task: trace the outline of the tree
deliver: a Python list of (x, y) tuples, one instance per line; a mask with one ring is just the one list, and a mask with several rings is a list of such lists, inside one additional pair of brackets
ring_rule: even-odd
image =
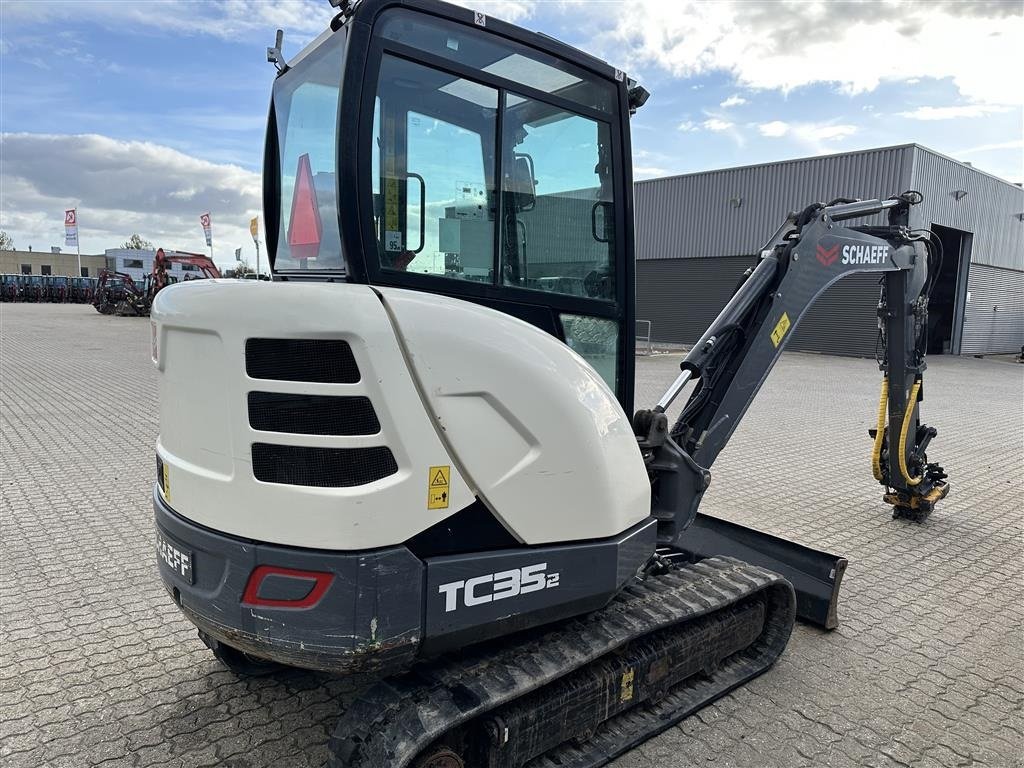
[(254, 268), (245, 260), (239, 260), (236, 264), (234, 271), (236, 277), (243, 277), (246, 275), (255, 273)]
[(144, 239), (137, 233), (131, 236), (121, 247), (125, 249), (142, 250), (153, 250), (154, 246), (152, 242)]
[(5, 251), (13, 251), (15, 248), (13, 239), (6, 231), (0, 230), (0, 250)]

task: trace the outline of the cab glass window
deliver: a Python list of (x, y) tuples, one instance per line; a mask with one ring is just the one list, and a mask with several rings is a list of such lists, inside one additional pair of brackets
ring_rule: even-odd
[(372, 180), (377, 244), (382, 269), (490, 283), (494, 278), (494, 187), (495, 144), (498, 91), (475, 81), (386, 54), (382, 61), (374, 115)]
[(280, 205), (275, 270), (344, 270), (338, 224), (336, 188), (338, 105), (344, 44), (342, 34), (335, 34), (319, 47), (297, 62), (274, 83), (274, 108), (277, 120), (277, 138), (279, 159)]
[(387, 39), (451, 60), (480, 71), (550, 94), (556, 95), (580, 105), (613, 114), (618, 94), (611, 83), (597, 79), (580, 68), (510, 40), (504, 40), (467, 25), (456, 24), (402, 9), (387, 12), (380, 25), (380, 34)]
[(616, 322), (606, 319), (581, 315), (562, 314), (560, 317), (563, 328), (566, 344), (586, 360), (602, 378), (613, 392), (617, 391), (616, 386), (617, 380), (618, 326)]
[(503, 121), (505, 169), (503, 173), (502, 217), (503, 226), (502, 281), (507, 285), (606, 300), (614, 300), (614, 208), (609, 125), (535, 100), (508, 93)]

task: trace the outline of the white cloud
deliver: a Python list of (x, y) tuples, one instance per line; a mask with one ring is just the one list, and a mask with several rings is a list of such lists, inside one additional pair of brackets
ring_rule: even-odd
[[(191, 0), (162, 0), (158, 3), (131, 3), (124, 0), (93, 0), (73, 4), (76, 21), (87, 20), (117, 29), (145, 28), (186, 35), (208, 35), (232, 41), (262, 36), (271, 44), (276, 27), (285, 30), (285, 43), (303, 45), (326, 29), (337, 12), (326, 0), (209, 0), (202, 2)], [(35, 23), (64, 21), (69, 13), (67, 4), (54, 2), (41, 3), (36, 0), (4, 0), (5, 22), (18, 21)], [(520, 22), (531, 16), (538, 0), (451, 0), (456, 3), (508, 21)]]
[(917, 120), (932, 121), (965, 118), (983, 117), (990, 114), (1010, 112), (1011, 107), (1003, 105), (991, 105), (976, 104), (972, 105), (949, 106), (943, 107), (923, 106), (911, 111), (896, 112), (898, 116)]
[(676, 129), (685, 132), (693, 132), (698, 130), (698, 125), (694, 121), (690, 120), (685, 120), (680, 122)]
[(527, 18), (531, 17), (538, 3), (538, 0), (447, 0), (451, 2), (511, 22), (520, 22)]
[(738, 95), (732, 95), (720, 103), (720, 107), (725, 108), (729, 108), (735, 106), (740, 106), (747, 103), (746, 99)]
[(858, 130), (856, 126), (848, 124), (801, 122), (789, 123), (782, 121), (773, 121), (757, 125), (759, 133), (763, 136), (771, 138), (778, 138), (787, 137), (814, 153), (819, 154), (833, 150), (835, 146), (830, 146), (828, 142), (838, 142), (855, 134)]
[(847, 124), (828, 125), (818, 124), (801, 124), (796, 127), (795, 134), (799, 137), (814, 141), (827, 141), (844, 139), (857, 133), (858, 129), (856, 126)]
[(734, 127), (734, 123), (718, 118), (713, 117), (704, 121), (701, 125), (707, 130), (715, 132), (724, 132)]
[[(336, 10), (323, 0), (276, 0), (272, 2), (250, 2), (246, 0), (222, 0), (200, 3), (189, 0), (164, 0), (156, 6), (148, 3), (131, 3), (120, 0), (94, 0), (74, 4), (75, 21), (89, 21), (117, 29), (152, 29), (184, 35), (208, 35), (234, 41), (260, 35), (265, 36), (268, 44), (272, 43), (274, 30), (279, 27), (285, 30), (285, 42), (304, 44), (326, 29)], [(64, 21), (69, 11), (68, 7), (60, 3), (27, 2), (23, 0), (8, 0), (3, 4), (6, 22), (18, 21), (34, 23)]]
[(780, 137), (785, 135), (789, 130), (789, 125), (782, 121), (772, 121), (758, 126), (759, 131), (763, 136), (770, 137)]
[(32, 244), (39, 249), (62, 242), (64, 208), (79, 207), (83, 250), (96, 253), (119, 244), (135, 231), (159, 245), (193, 251), (206, 251), (198, 216), (208, 210), (213, 214), (215, 254), (222, 263), (229, 263), (235, 247), (241, 246), (251, 258), (253, 245), (247, 227), (249, 218), (261, 211), (260, 175), (237, 166), (207, 162), (167, 147), (147, 142), (122, 141), (99, 135), (56, 135), (7, 132), (0, 137), (0, 149), (4, 160), (0, 180), (2, 196), (2, 219), (0, 227), (11, 233), (20, 245)]
[(634, 166), (633, 171), (634, 180), (640, 180), (665, 176), (670, 175), (670, 171), (664, 168), (655, 166)]
[(1024, 139), (1010, 140), (1012, 141), (985, 144), (958, 150), (954, 154), (957, 156), (985, 152), (1012, 149), (1024, 149)]
[(692, 77), (715, 71), (730, 72), (743, 87), (788, 90), (815, 83), (831, 83), (850, 95), (870, 91), (886, 81), (899, 82), (915, 78), (950, 78), (965, 98), (978, 103), (1018, 103), (1023, 90), (1012, 61), (1019, 61), (1020, 40), (1024, 38), (1024, 19), (1016, 3), (980, 3), (940, 2), (895, 4), (844, 0), (805, 2), (801, 0), (724, 0), (717, 2), (666, 0), (620, 0), (621, 13), (602, 5), (606, 17), (615, 21), (613, 30), (596, 35), (592, 46), (619, 65), (632, 69), (655, 66), (680, 77)]

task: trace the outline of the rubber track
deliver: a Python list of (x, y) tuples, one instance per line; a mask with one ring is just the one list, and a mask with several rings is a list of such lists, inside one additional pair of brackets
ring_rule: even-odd
[(584, 746), (564, 745), (530, 762), (530, 768), (597, 768), (768, 669), (784, 650), (795, 620), (795, 596), (791, 585), (775, 573), (731, 558), (717, 557), (675, 569), (630, 586), (604, 609), (562, 623), (516, 642), (489, 643), (416, 667), (402, 675), (377, 683), (351, 705), (340, 719), (330, 740), (329, 768), (409, 768), (419, 754), (446, 733), (594, 661), (638, 637), (712, 613), (758, 593), (766, 595), (765, 631), (753, 645), (723, 662), (712, 676), (690, 678), (657, 703), (639, 706), (607, 721)]

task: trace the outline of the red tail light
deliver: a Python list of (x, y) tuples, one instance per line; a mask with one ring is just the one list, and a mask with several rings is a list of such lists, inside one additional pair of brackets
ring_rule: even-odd
[[(332, 573), (299, 570), (267, 565), (256, 566), (251, 574), (242, 598), (242, 603), (246, 605), (285, 608), (308, 608), (317, 604), (326, 592), (334, 577)], [(276, 576), (292, 582), (307, 583), (310, 589), (301, 598), (287, 599), (277, 599), (260, 596), (260, 591), (266, 578)]]

